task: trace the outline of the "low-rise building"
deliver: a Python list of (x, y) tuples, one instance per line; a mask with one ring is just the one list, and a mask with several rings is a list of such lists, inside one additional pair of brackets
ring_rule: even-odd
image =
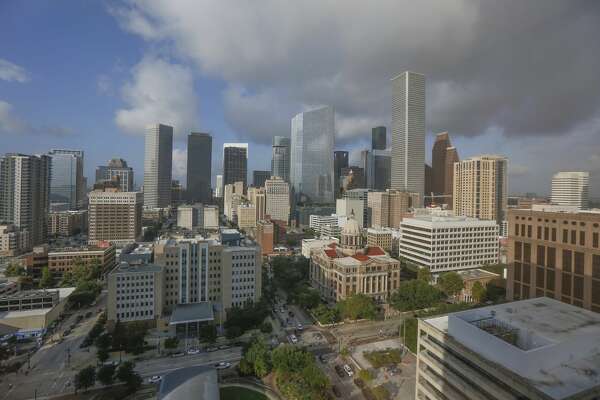
[(177, 208), (177, 226), (183, 228), (190, 230), (194, 230), (196, 228), (204, 228), (204, 208), (202, 204), (195, 204), (193, 205), (182, 205)]
[(418, 325), (416, 399), (514, 400), (518, 399), (541, 400), (590, 400), (600, 398), (600, 349), (597, 344), (600, 333), (600, 315), (545, 297), (469, 310), (420, 320)]
[(324, 248), (330, 245), (339, 243), (339, 239), (334, 237), (327, 237), (329, 238), (311, 239), (303, 239), (301, 243), (301, 252), (302, 256), (306, 258), (310, 258), (312, 250), (321, 249), (319, 248)]
[(330, 215), (325, 215), (327, 216), (319, 215), (310, 215), (309, 220), (309, 227), (315, 231), (319, 235), (323, 235), (323, 229), (325, 226), (329, 226), (328, 230), (331, 231), (333, 226), (339, 228), (339, 217), (335, 214)]
[(15, 256), (21, 254), (31, 248), (30, 245), (30, 238), (29, 231), (26, 229), (18, 227), (14, 225), (0, 225), (0, 255), (5, 256)]
[(375, 246), (383, 248), (387, 253), (392, 251), (392, 229), (384, 229), (368, 228), (367, 231), (367, 246)]
[(251, 204), (240, 204), (237, 208), (237, 224), (240, 229), (247, 229), (256, 227), (256, 207)]
[(502, 277), (498, 274), (481, 269), (471, 269), (457, 272), (464, 282), (464, 287), (458, 296), (458, 301), (470, 303), (474, 301), (472, 290), (474, 285), (478, 282), (480, 284), (485, 288), (492, 282), (496, 282), (498, 283), (503, 282)]
[(66, 272), (72, 272), (76, 265), (80, 263), (84, 265), (89, 265), (98, 264), (103, 272), (107, 272), (113, 269), (116, 264), (116, 250), (114, 246), (106, 243), (99, 243), (99, 246), (91, 246), (72, 248), (66, 248), (51, 250), (48, 253), (48, 269), (56, 276), (62, 277)]
[(219, 210), (218, 206), (211, 205), (204, 207), (204, 216), (203, 221), (205, 230), (215, 230), (219, 228)]
[(68, 210), (66, 211), (54, 211), (49, 213), (48, 218), (48, 236), (61, 236), (66, 237), (87, 232), (88, 214), (88, 210)]
[(273, 252), (274, 246), (274, 224), (271, 222), (266, 220), (262, 220), (257, 223), (256, 235), (256, 239), (257, 243), (261, 248), (261, 252), (263, 256), (269, 255)]

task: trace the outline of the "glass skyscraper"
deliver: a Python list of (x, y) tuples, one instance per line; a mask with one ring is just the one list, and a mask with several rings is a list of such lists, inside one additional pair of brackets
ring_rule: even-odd
[(243, 182), (245, 188), (247, 186), (247, 171), (248, 149), (248, 143), (224, 143), (223, 164), (223, 185), (233, 184), (237, 182)]
[(289, 183), (290, 167), (290, 139), (282, 136), (276, 136), (273, 138), (272, 151), (271, 175), (279, 177)]
[(192, 132), (188, 137), (187, 160), (187, 194), (188, 200), (192, 203), (198, 202), (206, 204), (210, 204), (212, 197), (211, 183), (212, 157), (212, 136), (206, 133), (196, 133)]
[(85, 192), (83, 172), (83, 168), (84, 152), (79, 150), (52, 149), (48, 154), (51, 158), (51, 164), (50, 203), (64, 203), (68, 209), (73, 210), (84, 207), (85, 201)]
[(290, 178), (295, 194), (301, 198), (305, 197), (307, 201), (314, 203), (331, 203), (334, 199), (334, 163), (333, 159), (334, 137), (334, 109), (329, 106), (301, 113), (292, 118), (291, 129), (291, 151)]
[(170, 126), (158, 124), (147, 126), (145, 141), (144, 180), (144, 207), (149, 208), (162, 208), (169, 207), (171, 203), (172, 150), (173, 136), (173, 128)]

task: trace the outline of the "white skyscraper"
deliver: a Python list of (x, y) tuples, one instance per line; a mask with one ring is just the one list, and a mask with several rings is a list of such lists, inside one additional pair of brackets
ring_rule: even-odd
[(223, 196), (223, 175), (216, 175), (215, 193), (215, 197), (218, 198), (222, 198)]
[(289, 184), (280, 177), (275, 176), (265, 181), (266, 205), (266, 214), (270, 215), (271, 219), (285, 222), (287, 225), (290, 215), (290, 205)]
[(552, 185), (551, 202), (559, 205), (574, 206), (580, 209), (584, 209), (588, 208), (589, 172), (559, 172), (553, 176)]
[(415, 192), (423, 196), (424, 190), (425, 139), (425, 75), (407, 71), (392, 79), (392, 149), (391, 172), (391, 188), (395, 190)]
[(334, 111), (332, 107), (327, 106), (322, 108), (301, 113), (293, 117), (291, 125), (291, 147), (290, 180), (296, 195), (305, 195), (312, 203), (332, 203), (334, 198), (334, 189), (333, 174), (334, 164), (333, 160), (334, 136)]
[(173, 128), (169, 126), (160, 124), (155, 124), (147, 127), (145, 138), (144, 184), (144, 206), (147, 208), (161, 208), (170, 206), (171, 200), (172, 149), (173, 135)]

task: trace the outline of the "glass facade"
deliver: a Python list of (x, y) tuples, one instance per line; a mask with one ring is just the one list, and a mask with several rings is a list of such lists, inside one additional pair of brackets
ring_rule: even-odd
[(285, 181), (289, 183), (290, 167), (290, 139), (286, 137), (278, 136), (273, 137), (272, 152), (272, 161), (271, 166), (272, 176), (276, 176), (281, 178)]
[(52, 172), (51, 174), (50, 199), (51, 203), (64, 203), (68, 205), (68, 209), (75, 209), (83, 207), (85, 192), (83, 185), (83, 151), (71, 150), (51, 150), (49, 154), (52, 160), (51, 167)]

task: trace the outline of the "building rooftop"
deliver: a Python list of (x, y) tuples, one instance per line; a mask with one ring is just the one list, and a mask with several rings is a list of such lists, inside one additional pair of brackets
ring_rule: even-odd
[(117, 273), (139, 273), (156, 272), (160, 272), (162, 269), (162, 267), (156, 265), (150, 264), (138, 264), (132, 265), (126, 262), (123, 262), (117, 266), (110, 274)]
[(497, 367), (503, 368), (528, 381), (530, 385), (553, 399), (565, 399), (578, 393), (600, 386), (600, 314), (567, 304), (548, 298), (542, 297), (449, 314), (445, 316), (425, 319), (424, 322), (447, 334), (470, 350)]
[(212, 302), (206, 302), (192, 303), (182, 304), (178, 304), (172, 314), (169, 323), (171, 325), (194, 322), (213, 321), (214, 319), (214, 311)]
[(486, 278), (495, 278), (500, 277), (500, 275), (481, 269), (470, 269), (466, 270), (462, 270), (457, 272), (463, 280), (474, 280)]
[(194, 399), (215, 400), (219, 400), (219, 389), (216, 369), (206, 366), (194, 366), (185, 368), (178, 369), (167, 374), (161, 382), (157, 398), (160, 400), (183, 400)]

